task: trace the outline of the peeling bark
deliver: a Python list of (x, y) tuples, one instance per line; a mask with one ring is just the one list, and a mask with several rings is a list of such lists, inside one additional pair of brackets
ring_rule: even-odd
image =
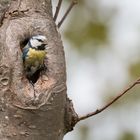
[[(60, 35), (57, 30), (56, 26), (53, 20), (51, 5), (51, 0), (11, 0), (10, 4), (9, 6), (9, 2), (4, 3), (4, 8), (1, 7), (2, 1), (0, 3), (0, 19), (1, 23), (0, 28), (0, 117), (0, 140), (5, 140), (62, 140), (65, 133), (71, 130), (75, 124), (78, 117), (73, 108), (71, 101), (67, 98), (66, 89), (66, 75), (65, 60), (63, 48)], [(48, 42), (49, 47), (47, 53), (47, 58), (45, 63), (47, 67), (47, 69), (35, 84), (34, 89), (25, 76), (23, 70), (21, 42), (30, 37), (37, 34), (42, 34), (47, 36)], [(34, 92), (35, 92), (38, 97), (34, 98)]]

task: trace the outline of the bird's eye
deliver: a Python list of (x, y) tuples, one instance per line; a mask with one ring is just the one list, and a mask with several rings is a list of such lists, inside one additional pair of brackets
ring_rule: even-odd
[(36, 39), (40, 42), (42, 42), (44, 41), (40, 39)]

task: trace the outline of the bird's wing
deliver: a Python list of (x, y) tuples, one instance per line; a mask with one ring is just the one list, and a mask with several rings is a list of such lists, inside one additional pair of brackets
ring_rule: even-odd
[(28, 56), (29, 47), (24, 47), (23, 49), (22, 60), (23, 58), (23, 62), (24, 64), (25, 60)]

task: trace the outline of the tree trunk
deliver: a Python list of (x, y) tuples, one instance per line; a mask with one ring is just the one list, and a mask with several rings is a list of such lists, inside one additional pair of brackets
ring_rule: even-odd
[[(73, 107), (71, 101), (67, 98), (66, 89), (66, 73), (64, 53), (60, 35), (57, 30), (53, 19), (51, 5), (51, 0), (10, 0), (12, 1), (1, 0), (0, 3), (0, 140), (62, 140), (65, 133), (71, 130), (76, 122), (77, 118), (77, 114), (74, 112)], [(37, 35), (38, 34), (46, 35), (48, 42), (47, 58), (45, 62), (47, 69), (43, 74), (37, 81), (33, 87), (29, 82), (25, 76), (23, 69), (22, 57), (22, 47), (24, 41), (28, 39), (33, 35)], [(34, 91), (36, 95), (36, 98), (34, 98)]]

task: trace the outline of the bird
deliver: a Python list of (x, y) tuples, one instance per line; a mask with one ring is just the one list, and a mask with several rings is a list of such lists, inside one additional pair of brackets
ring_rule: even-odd
[(46, 57), (46, 52), (47, 54), (46, 50), (48, 43), (47, 45), (47, 40), (46, 36), (42, 35), (35, 35), (31, 37), (28, 42), (25, 46), (22, 51), (22, 55), (23, 63), (25, 74), (28, 80), (33, 84), (36, 82), (39, 77), (40, 73), (40, 71), (44, 69), (45, 67), (44, 61)]

